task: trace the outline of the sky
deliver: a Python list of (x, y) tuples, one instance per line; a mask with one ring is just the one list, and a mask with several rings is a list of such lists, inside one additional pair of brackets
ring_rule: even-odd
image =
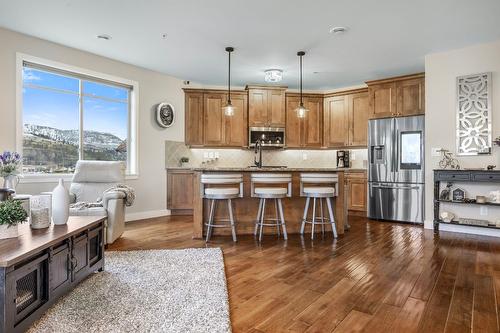
[[(29, 68), (23, 68), (23, 123), (45, 126), (66, 130), (79, 128), (79, 79), (67, 77)], [(128, 90), (125, 88), (108, 86), (104, 84), (87, 81), (83, 81), (83, 93), (90, 96), (83, 96), (84, 130), (90, 130), (113, 134), (122, 139), (127, 139), (128, 109)], [(62, 92), (31, 87), (30, 85), (34, 85), (62, 90)], [(92, 96), (112, 98), (119, 102), (110, 101), (92, 97)]]

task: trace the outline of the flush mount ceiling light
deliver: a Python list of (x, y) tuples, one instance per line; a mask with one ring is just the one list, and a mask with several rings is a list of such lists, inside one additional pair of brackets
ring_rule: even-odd
[(273, 83), (282, 81), (283, 75), (283, 71), (279, 69), (267, 69), (269, 70), (265, 70), (265, 81)]
[(101, 35), (97, 35), (98, 40), (99, 39), (106, 40), (110, 40), (113, 38), (109, 35), (105, 34), (99, 34)]
[(332, 34), (337, 35), (343, 34), (343, 33), (347, 32), (348, 28), (347, 27), (337, 26), (339, 27), (334, 27), (330, 28), (329, 32)]
[(300, 102), (299, 107), (295, 109), (298, 118), (305, 118), (306, 114), (309, 110), (304, 107), (303, 102), (302, 83), (302, 58), (305, 54), (305, 52), (300, 50), (297, 54), (298, 57), (299, 55), (300, 69)]
[(224, 108), (223, 106), (224, 114), (227, 116), (233, 116), (235, 111), (235, 109), (231, 102), (231, 54), (234, 50), (234, 48), (232, 47), (226, 47), (225, 49), (228, 54), (228, 95), (227, 104)]

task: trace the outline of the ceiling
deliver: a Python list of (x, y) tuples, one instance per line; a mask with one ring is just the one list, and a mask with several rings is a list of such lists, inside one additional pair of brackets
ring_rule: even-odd
[[(283, 84), (296, 89), (298, 78), (298, 64), (297, 51), (304, 50), (304, 89), (328, 89), (356, 85), (368, 80), (424, 71), (424, 55), (431, 53), (500, 39), (500, 0), (311, 0), (307, 1), (289, 0), (146, 0), (142, 1), (122, 0), (0, 0), (0, 26), (86, 51), (207, 85), (225, 85), (227, 78), (227, 56), (224, 50), (225, 46), (234, 46), (233, 63), (233, 85), (239, 85), (264, 83), (264, 69), (279, 68), (284, 70)], [(334, 26), (345, 26), (350, 29), (344, 35), (331, 35), (328, 30)], [(99, 34), (110, 34), (113, 38), (108, 41), (96, 39)]]

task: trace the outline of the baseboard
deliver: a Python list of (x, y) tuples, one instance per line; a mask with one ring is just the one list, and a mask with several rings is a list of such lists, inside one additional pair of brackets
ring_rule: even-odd
[(127, 213), (125, 217), (125, 222), (127, 222), (139, 220), (152, 218), (171, 215), (170, 214), (170, 210), (166, 209), (162, 210), (156, 210), (139, 212), (131, 213)]

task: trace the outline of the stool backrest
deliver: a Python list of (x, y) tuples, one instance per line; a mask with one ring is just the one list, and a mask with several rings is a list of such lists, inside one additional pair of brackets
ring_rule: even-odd
[(338, 192), (338, 174), (334, 173), (300, 173), (300, 195), (302, 196), (304, 195), (303, 190), (304, 184), (327, 185), (333, 185), (335, 189), (335, 194), (339, 193)]
[(239, 185), (239, 197), (243, 197), (243, 174), (227, 173), (222, 173), (218, 174), (214, 173), (210, 173), (206, 174), (202, 174), (201, 176), (200, 193), (202, 197), (205, 195), (205, 184), (214, 185), (226, 185), (235, 184)]
[(251, 173), (251, 191), (252, 197), (254, 194), (255, 184), (283, 184), (287, 186), (287, 196), (291, 198), (292, 192), (292, 174), (274, 173)]

